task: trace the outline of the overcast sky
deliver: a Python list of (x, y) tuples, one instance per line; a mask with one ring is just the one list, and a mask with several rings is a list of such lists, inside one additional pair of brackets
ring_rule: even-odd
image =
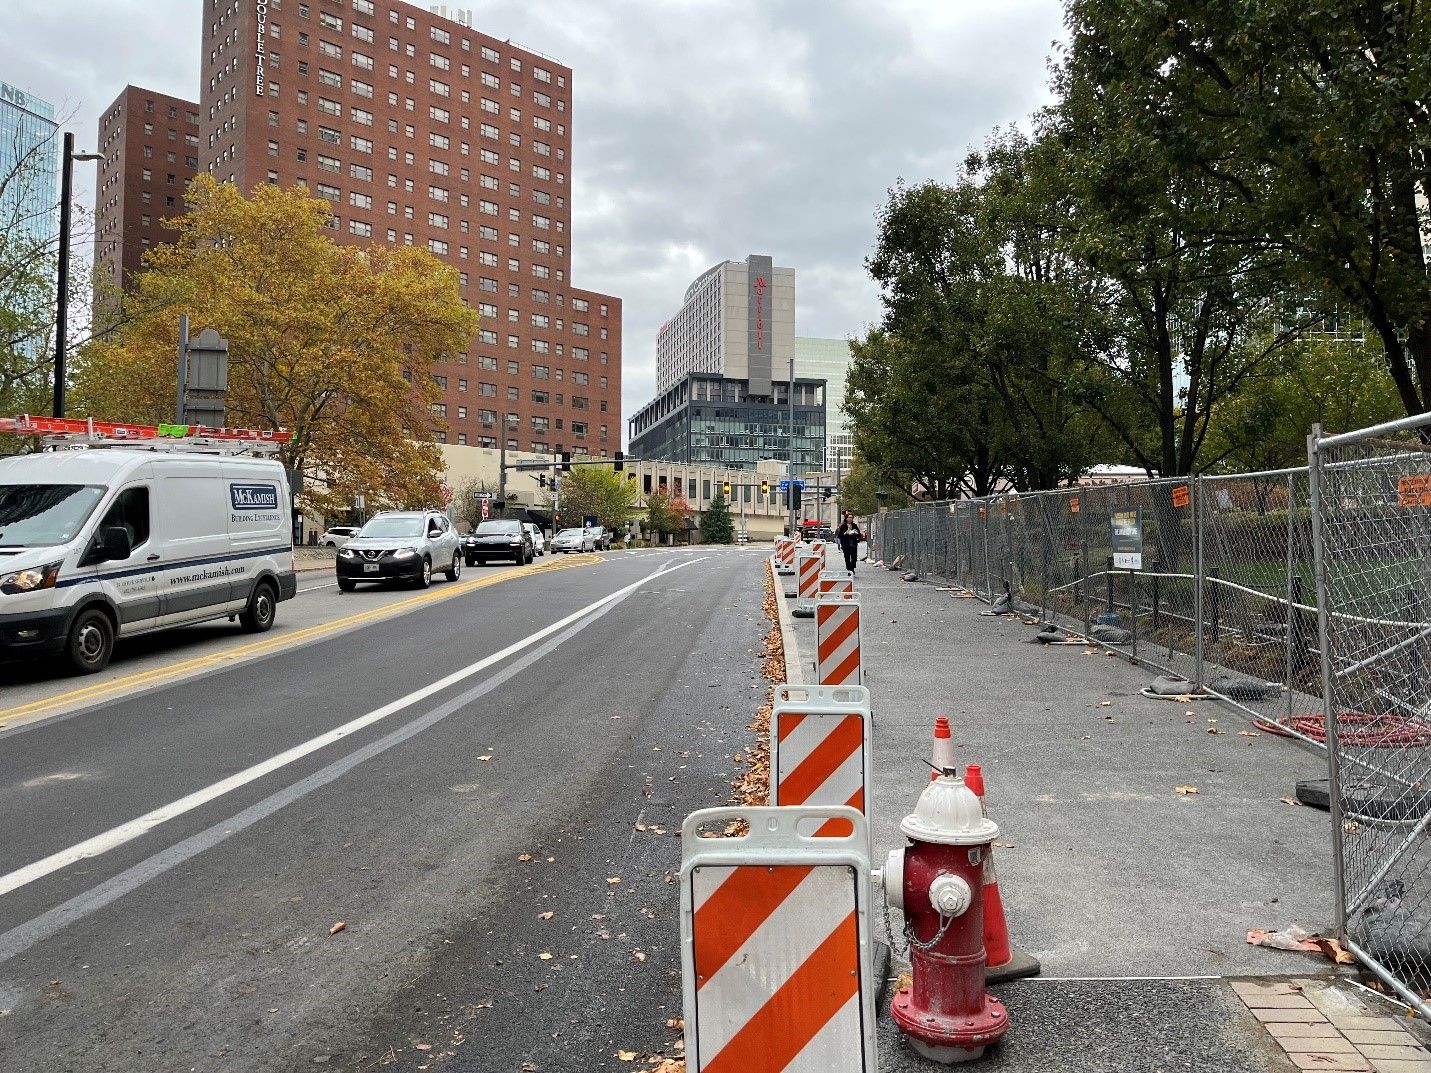
[[(1047, 60), (1062, 26), (1059, 0), (494, 0), (468, 3), (476, 29), (552, 56), (573, 68), (572, 283), (624, 299), (624, 417), (651, 398), (655, 329), (677, 309), (688, 282), (715, 262), (763, 252), (797, 271), (797, 335), (832, 337), (856, 336), (879, 318), (878, 294), (862, 267), (874, 239), (874, 215), (894, 181), (951, 177), (963, 156), (995, 127), (1021, 121), (1047, 100)], [(0, 80), (50, 100), (76, 131), (78, 149), (91, 148), (100, 112), (128, 82), (196, 100), (199, 90), (200, 0), (0, 0)], [(92, 203), (92, 172), (81, 164), (75, 187)]]

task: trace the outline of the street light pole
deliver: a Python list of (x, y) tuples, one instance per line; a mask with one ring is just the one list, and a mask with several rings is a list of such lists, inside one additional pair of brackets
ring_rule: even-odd
[(52, 417), (64, 417), (66, 408), (66, 348), (69, 262), (73, 162), (104, 160), (103, 153), (74, 153), (74, 135), (67, 131), (63, 136), (57, 278), (57, 308), (54, 365), (53, 406)]
[(789, 459), (787, 469), (787, 500), (789, 520), (788, 536), (792, 539), (796, 538), (795, 497), (795, 460), (796, 456), (795, 435), (795, 362), (793, 356), (789, 363), (789, 424), (788, 447)]

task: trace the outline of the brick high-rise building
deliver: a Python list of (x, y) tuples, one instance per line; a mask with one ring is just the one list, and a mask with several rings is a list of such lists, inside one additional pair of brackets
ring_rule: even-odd
[(398, 0), (203, 0), (200, 159), (213, 176), (248, 191), (259, 183), (303, 184), (331, 202), (336, 241), (424, 245), (459, 270), (464, 299), (481, 313), (480, 333), (467, 352), (436, 368), (448, 442), (499, 446), (501, 414), (508, 414), (507, 446), (525, 451), (612, 454), (621, 446), (621, 303), (617, 298), (576, 288), (570, 280), (572, 70), (546, 57), (474, 30), (465, 11), (451, 19)]
[(133, 273), (140, 270), (143, 253), (152, 246), (175, 240), (175, 232), (161, 226), (161, 220), (183, 214), (184, 190), (199, 167), (199, 107), (195, 103), (132, 85), (126, 87), (100, 117), (96, 149), (105, 155), (96, 173), (95, 266), (114, 285), (128, 291)]

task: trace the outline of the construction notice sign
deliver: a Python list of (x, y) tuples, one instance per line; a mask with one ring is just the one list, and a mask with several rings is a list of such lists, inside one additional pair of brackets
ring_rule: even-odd
[(1398, 505), (1404, 507), (1431, 506), (1431, 474), (1422, 474), (1401, 477), (1398, 481)]
[(1177, 485), (1172, 488), (1171, 493), (1171, 501), (1174, 508), (1182, 509), (1188, 507), (1191, 501), (1190, 488), (1186, 485)]
[(1111, 515), (1111, 545), (1115, 569), (1142, 570), (1143, 536), (1141, 508), (1136, 506), (1114, 510)]

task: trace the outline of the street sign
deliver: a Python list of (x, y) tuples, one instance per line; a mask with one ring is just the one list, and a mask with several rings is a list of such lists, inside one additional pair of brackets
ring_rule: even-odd
[(484, 501), (494, 499), (494, 493), (486, 491), (474, 491), (473, 496), (475, 500)]
[(1143, 534), (1140, 507), (1135, 506), (1113, 511), (1111, 515), (1111, 545), (1115, 569), (1142, 570)]
[[(787, 493), (792, 482), (787, 479), (781, 479), (778, 484), (779, 491)], [(805, 487), (805, 480), (794, 480), (795, 487), (802, 489)]]

